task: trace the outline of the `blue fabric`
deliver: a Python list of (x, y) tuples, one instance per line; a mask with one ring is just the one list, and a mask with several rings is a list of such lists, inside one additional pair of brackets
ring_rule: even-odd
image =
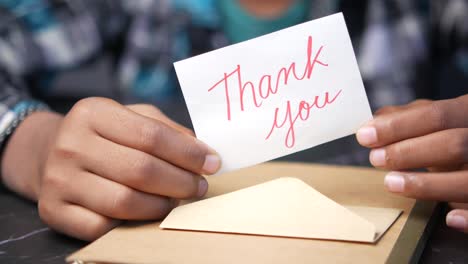
[(194, 1), (180, 0), (173, 0), (173, 6), (175, 10), (182, 10), (190, 14), (192, 21), (191, 21), (194, 25), (206, 27), (211, 28), (216, 28), (219, 24), (219, 17), (218, 13), (216, 9), (216, 0), (198, 0)]
[(31, 31), (39, 31), (47, 28), (51, 26), (57, 25), (57, 21), (55, 18), (54, 14), (51, 10), (50, 4), (44, 0), (0, 0), (0, 5), (13, 11), (14, 14), (18, 17), (22, 17), (28, 26)]
[(302, 0), (296, 0), (283, 14), (278, 17), (272, 18), (259, 18), (251, 14), (241, 6), (237, 0), (220, 0), (218, 4), (222, 22), (223, 31), (231, 42), (236, 43), (279, 30), (305, 21), (309, 12), (308, 1)]

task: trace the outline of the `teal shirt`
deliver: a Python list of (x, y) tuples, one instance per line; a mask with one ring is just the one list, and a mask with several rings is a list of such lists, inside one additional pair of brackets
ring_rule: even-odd
[(278, 17), (272, 18), (259, 18), (251, 14), (240, 5), (237, 0), (219, 0), (218, 7), (222, 21), (222, 28), (226, 35), (232, 43), (236, 43), (269, 33), (304, 22), (307, 18), (309, 11), (308, 1), (304, 0), (296, 0), (283, 14)]

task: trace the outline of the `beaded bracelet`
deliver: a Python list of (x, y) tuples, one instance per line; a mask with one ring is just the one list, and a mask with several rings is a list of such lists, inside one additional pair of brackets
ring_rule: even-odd
[(3, 153), (3, 150), (9, 138), (13, 133), (15, 129), (19, 126), (19, 124), (23, 121), (30, 115), (35, 112), (49, 110), (49, 108), (44, 104), (39, 102), (33, 101), (28, 101), (28, 106), (22, 108), (19, 112), (15, 113), (15, 117), (4, 130), (0, 132), (0, 153)]

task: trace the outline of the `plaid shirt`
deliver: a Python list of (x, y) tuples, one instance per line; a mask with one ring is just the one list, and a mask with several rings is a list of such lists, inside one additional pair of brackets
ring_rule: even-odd
[[(119, 0), (0, 0), (0, 142), (4, 140), (29, 113), (46, 108), (45, 104), (35, 99), (31, 94), (39, 94), (43, 97), (54, 93), (52, 88), (61, 75), (78, 68), (85, 68), (102, 54), (110, 54), (117, 88), (116, 92), (134, 100), (154, 102), (154, 98), (164, 99), (178, 89), (172, 63), (189, 56), (228, 45), (229, 41), (221, 30), (223, 21), (215, 0)], [(310, 19), (342, 10), (348, 21), (354, 45), (370, 101), (374, 109), (383, 105), (407, 103), (422, 94), (420, 90), (427, 89), (428, 82), (421, 82), (421, 76), (430, 72), (434, 49), (434, 32), (437, 32), (438, 57), (456, 57), (456, 64), (468, 76), (468, 15), (468, 2), (463, 0), (431, 1), (409, 1), (389, 0), (341, 1), (315, 0), (310, 3)], [(65, 90), (62, 94), (80, 95), (80, 91)]]

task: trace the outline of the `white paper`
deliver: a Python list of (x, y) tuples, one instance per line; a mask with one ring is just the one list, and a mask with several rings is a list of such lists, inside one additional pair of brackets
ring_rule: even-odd
[(373, 117), (371, 112), (344, 19), (343, 14), (339, 13), (289, 28), (175, 63), (176, 72), (184, 95), (197, 137), (212, 147), (220, 154), (223, 163), (220, 173), (256, 164), (299, 151), (352, 134), (362, 125)]

